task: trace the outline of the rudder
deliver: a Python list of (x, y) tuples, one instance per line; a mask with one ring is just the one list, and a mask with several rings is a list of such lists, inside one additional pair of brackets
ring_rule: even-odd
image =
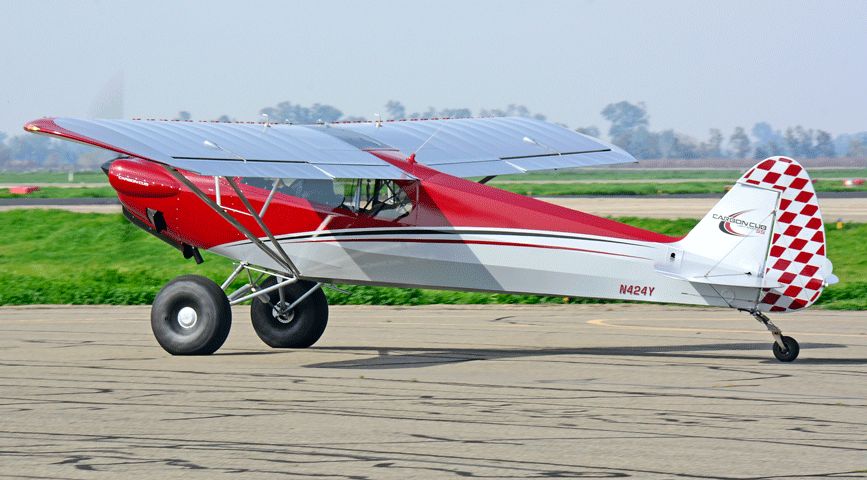
[(831, 264), (827, 257), (825, 232), (817, 197), (807, 171), (797, 161), (784, 157), (772, 157), (761, 162), (743, 176), (742, 181), (748, 184), (781, 191), (765, 271), (765, 283), (780, 285), (763, 289), (758, 306), (759, 310), (781, 312), (806, 308), (815, 302), (827, 284), (836, 283)]

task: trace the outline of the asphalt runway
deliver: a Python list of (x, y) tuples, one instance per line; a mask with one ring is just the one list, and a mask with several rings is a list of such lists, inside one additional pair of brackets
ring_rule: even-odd
[(787, 365), (772, 359), (769, 334), (747, 315), (727, 310), (634, 305), (549, 305), (531, 306), (333, 307), (328, 331), (316, 346), (305, 350), (271, 350), (261, 343), (250, 328), (246, 307), (235, 309), (235, 326), (224, 348), (211, 357), (171, 357), (162, 351), (151, 336), (147, 307), (0, 307), (0, 478), (316, 478), (320, 479), (509, 478), (867, 478), (867, 312), (811, 311), (774, 318), (784, 331), (802, 342), (801, 358)]

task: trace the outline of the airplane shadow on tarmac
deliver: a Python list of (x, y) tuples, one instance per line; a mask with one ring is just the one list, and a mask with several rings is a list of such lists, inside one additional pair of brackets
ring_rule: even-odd
[[(771, 343), (733, 343), (612, 347), (559, 348), (520, 349), (506, 348), (502, 349), (482, 348), (403, 348), (360, 346), (316, 347), (316, 351), (355, 354), (362, 358), (304, 365), (306, 368), (381, 369), (415, 368), (474, 361), (497, 360), (527, 357), (560, 356), (607, 356), (669, 358), (690, 358), (712, 360), (757, 360), (769, 363), (780, 363), (771, 357)], [(837, 359), (801, 358), (795, 364), (867, 364), (867, 359)], [(806, 343), (801, 345), (802, 351), (832, 348), (847, 348), (844, 344), (821, 343)], [(746, 350), (762, 352), (760, 355), (752, 356), (717, 354), (711, 352)], [(581, 358), (562, 358), (554, 361), (581, 363)]]

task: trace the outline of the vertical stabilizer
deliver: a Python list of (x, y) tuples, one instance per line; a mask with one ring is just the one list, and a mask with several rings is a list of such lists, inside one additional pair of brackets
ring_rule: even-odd
[[(747, 172), (723, 198), (680, 243), (686, 257), (685, 268), (703, 263), (713, 265), (690, 273), (691, 278), (700, 278), (704, 283), (761, 287), (755, 307), (764, 311), (790, 311), (804, 308), (814, 303), (825, 286), (836, 282), (830, 261), (826, 258), (825, 232), (815, 192), (806, 170), (796, 161), (783, 157), (772, 157), (761, 162)], [(688, 262), (691, 257), (701, 258), (705, 262)]]

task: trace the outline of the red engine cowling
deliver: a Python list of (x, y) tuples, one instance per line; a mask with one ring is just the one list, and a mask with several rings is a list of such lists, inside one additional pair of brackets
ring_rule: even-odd
[(109, 181), (112, 187), (121, 194), (137, 197), (154, 198), (176, 196), (181, 188), (178, 182), (157, 164), (139, 159), (119, 159), (113, 161), (108, 170)]

